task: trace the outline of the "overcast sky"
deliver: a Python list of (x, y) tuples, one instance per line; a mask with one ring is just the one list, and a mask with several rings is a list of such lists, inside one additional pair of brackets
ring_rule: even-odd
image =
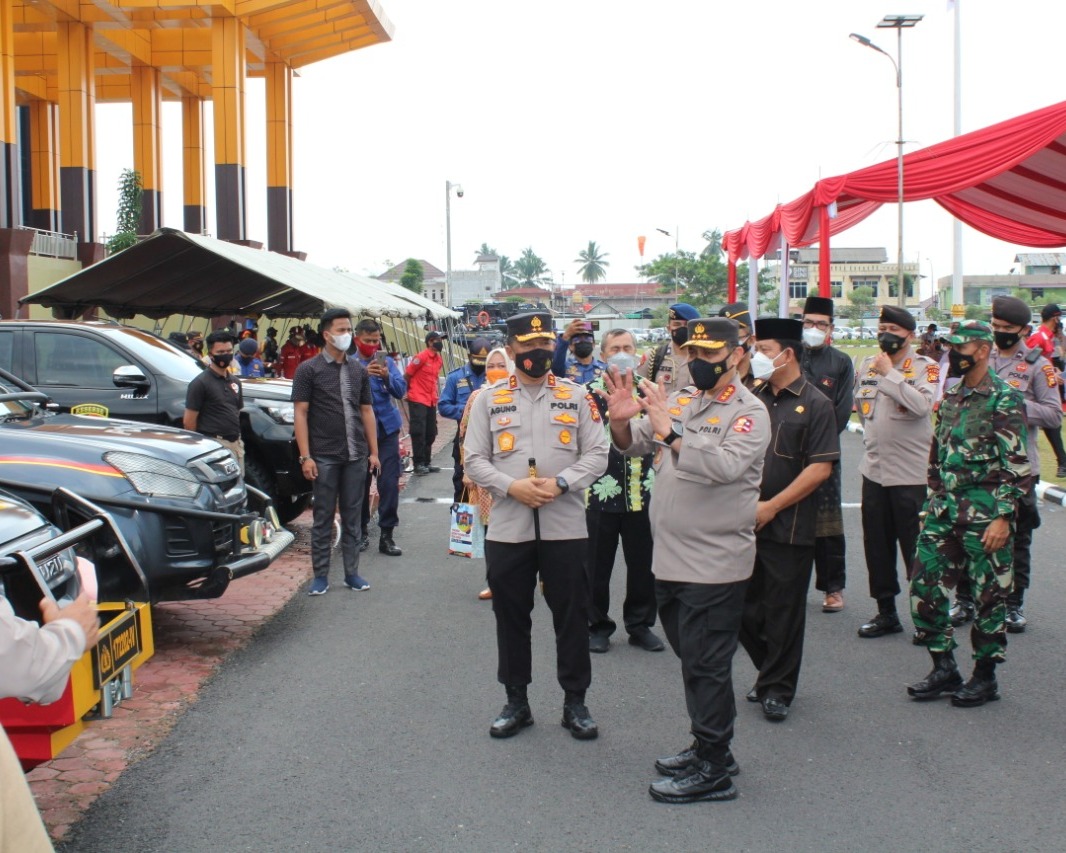
[[(890, 60), (847, 38), (851, 31), (866, 35), (895, 57), (895, 31), (874, 28), (885, 13), (920, 13), (927, 17), (903, 36), (904, 132), (908, 151), (949, 138), (953, 129), (953, 16), (944, 0), (769, 0), (735, 3), (682, 0), (543, 0), (534, 4), (485, 0), (379, 0), (395, 29), (393, 41), (304, 68), (295, 82), (295, 244), (312, 262), (374, 275), (412, 255), (445, 269), (445, 180), (463, 184), (464, 199), (452, 198), (452, 268), (469, 268), (482, 241), (514, 259), (530, 246), (562, 282), (577, 282), (577, 253), (594, 239), (608, 255), (608, 282), (637, 282), (638, 235), (647, 235), (645, 261), (675, 248), (656, 228), (679, 233), (682, 250), (701, 250), (703, 230), (735, 228), (808, 190), (816, 180), (894, 158), (897, 114), (894, 72)], [(962, 0), (963, 131), (969, 131), (1066, 99), (1061, 61), (1066, 5), (1045, 0)], [(952, 228), (950, 216), (931, 201), (906, 206), (905, 257), (938, 278), (952, 272)], [(118, 171), (132, 164), (128, 106), (98, 107), (99, 209), (104, 232), (113, 229)], [(266, 242), (263, 85), (255, 79), (248, 86), (249, 237)], [(182, 227), (180, 105), (165, 106), (164, 225)], [(965, 274), (1006, 273), (1020, 248), (985, 237), (964, 226)], [(888, 206), (833, 241), (837, 246), (883, 246), (895, 259), (896, 209)], [(209, 233), (214, 233), (215, 210), (208, 208)]]

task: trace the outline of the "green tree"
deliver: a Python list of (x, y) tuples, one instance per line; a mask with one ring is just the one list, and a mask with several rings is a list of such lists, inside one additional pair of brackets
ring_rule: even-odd
[(415, 293), (419, 294), (423, 293), (424, 269), (421, 263), (417, 260), (413, 258), (409, 258), (406, 262), (404, 270), (400, 278), (400, 284)]
[(843, 307), (839, 312), (842, 317), (854, 321), (861, 321), (869, 312), (876, 301), (873, 288), (866, 286), (861, 286), (853, 289), (848, 295), (848, 305)]
[(589, 241), (587, 248), (579, 252), (579, 256), (574, 262), (582, 265), (578, 268), (578, 274), (586, 284), (594, 284), (606, 278), (605, 267), (609, 266), (609, 262), (605, 260), (608, 254), (601, 251), (595, 241)]
[(543, 260), (535, 254), (532, 248), (528, 247), (523, 252), (519, 259), (514, 263), (513, 268), (522, 286), (531, 286), (547, 272), (547, 266)]
[(140, 173), (131, 169), (123, 169), (119, 182), (119, 200), (117, 212), (117, 231), (108, 241), (106, 247), (109, 254), (114, 254), (137, 243), (137, 234), (142, 208), (143, 187)]
[(925, 310), (925, 314), (929, 321), (939, 324), (948, 321), (950, 318), (950, 312), (932, 306)]
[(965, 320), (978, 320), (987, 321), (989, 317), (990, 309), (986, 306), (974, 304), (967, 304), (965, 307)]
[(486, 255), (495, 255), (497, 254), (496, 250), (490, 247), (487, 242), (483, 242), (479, 248), (475, 252), (475, 256)]

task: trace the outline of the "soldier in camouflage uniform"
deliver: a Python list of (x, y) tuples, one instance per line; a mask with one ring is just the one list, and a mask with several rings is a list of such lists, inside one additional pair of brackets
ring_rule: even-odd
[[(1030, 471), (1026, 448), (1023, 396), (988, 368), (994, 337), (987, 324), (974, 320), (964, 322), (946, 341), (954, 346), (950, 354), (952, 372), (963, 378), (944, 393), (930, 454), (929, 489), (911, 580), (911, 603), (916, 642), (929, 648), (935, 667), (925, 679), (907, 688), (911, 696), (922, 701), (952, 692), (952, 704), (961, 707), (977, 706), (999, 698), (994, 667), (1003, 660), (1006, 646), (1005, 603), (1013, 581), (1012, 539), (1016, 509)], [(973, 675), (964, 686), (952, 652), (956, 645), (949, 616), (950, 593), (963, 575), (970, 579), (978, 611), (970, 634), (975, 664)]]

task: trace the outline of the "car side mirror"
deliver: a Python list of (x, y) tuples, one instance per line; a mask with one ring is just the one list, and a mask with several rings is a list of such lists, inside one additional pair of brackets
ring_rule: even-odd
[(113, 373), (113, 384), (118, 387), (123, 388), (140, 388), (147, 387), (150, 383), (148, 378), (139, 367), (132, 365), (124, 365), (115, 369)]

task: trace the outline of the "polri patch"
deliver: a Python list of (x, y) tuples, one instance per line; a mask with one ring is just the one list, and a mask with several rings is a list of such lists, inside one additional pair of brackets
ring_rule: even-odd
[[(739, 417), (734, 423), (732, 429), (738, 433), (750, 433), (754, 426), (754, 420), (749, 417)], [(730, 386), (731, 389), (734, 386)]]

